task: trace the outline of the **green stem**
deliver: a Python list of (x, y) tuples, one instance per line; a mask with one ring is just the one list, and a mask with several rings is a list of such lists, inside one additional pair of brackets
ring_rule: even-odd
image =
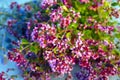
[(19, 51), (21, 52), (27, 48), (30, 48), (28, 47), (32, 45), (36, 42), (33, 42), (31, 43), (25, 47), (21, 50)]
[(62, 36), (61, 41), (63, 39), (68, 29), (68, 26), (65, 30), (64, 34)]

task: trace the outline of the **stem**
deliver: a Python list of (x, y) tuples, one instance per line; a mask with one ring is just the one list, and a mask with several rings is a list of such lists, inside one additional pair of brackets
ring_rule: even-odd
[(65, 31), (61, 39), (61, 41), (64, 37), (68, 29), (68, 26), (65, 30)]
[(31, 43), (25, 47), (21, 50), (19, 51), (21, 52), (27, 48), (35, 43), (36, 42), (33, 42)]

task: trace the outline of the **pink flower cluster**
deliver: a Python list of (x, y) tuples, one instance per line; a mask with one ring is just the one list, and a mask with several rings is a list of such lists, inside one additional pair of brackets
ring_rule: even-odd
[(89, 0), (80, 0), (81, 3), (89, 3)]
[[(82, 36), (82, 34), (78, 33), (78, 38), (75, 43), (76, 44), (72, 47), (71, 51), (72, 49), (72, 53), (74, 53), (74, 55), (78, 58), (80, 58), (87, 61), (88, 63), (88, 61), (92, 55), (93, 53), (89, 46), (87, 45), (86, 44), (81, 38)], [(87, 68), (87, 65), (86, 66)], [(84, 65), (84, 67), (85, 67), (85, 66)]]
[(27, 62), (27, 61), (24, 57), (17, 49), (13, 49), (13, 51), (15, 54), (12, 53), (12, 52), (8, 52), (8, 59), (12, 61), (16, 62), (19, 67), (24, 67), (22, 66), (26, 67), (25, 66)]
[[(38, 23), (36, 27), (35, 26), (31, 35), (33, 41), (35, 41), (39, 43), (40, 47), (46, 49), (44, 53), (43, 53), (45, 60), (47, 60), (53, 72), (57, 72), (61, 74), (68, 73), (73, 69), (73, 65), (76, 64), (75, 59), (79, 59), (79, 61), (77, 62), (80, 66), (90, 68), (91, 71), (96, 72), (93, 74), (96, 75), (95, 76), (99, 74), (95, 74), (96, 73), (97, 73), (95, 69), (94, 71), (94, 66), (97, 66), (100, 70), (104, 66), (102, 65), (108, 63), (106, 62), (112, 59), (110, 58), (111, 59), (104, 58), (107, 56), (109, 56), (109, 52), (104, 51), (99, 45), (104, 44), (105, 44), (106, 48), (107, 46), (109, 50), (112, 50), (113, 46), (113, 45), (109, 43), (104, 41), (104, 42), (99, 41), (91, 39), (83, 40), (82, 38), (83, 34), (79, 33), (78, 34), (76, 39), (72, 41), (72, 45), (71, 45), (67, 42), (71, 42), (71, 39), (67, 38), (66, 39), (65, 32), (60, 39), (57, 36), (56, 38), (57, 32), (57, 26), (54, 25), (54, 22), (59, 22), (60, 28), (63, 29), (64, 29), (69, 26), (70, 23), (75, 22), (72, 20), (74, 19), (76, 22), (78, 17), (80, 18), (80, 14), (75, 12), (72, 9), (71, 12), (73, 14), (70, 18), (70, 16), (64, 17), (60, 14), (62, 14), (61, 8), (58, 8), (58, 10), (53, 10), (50, 14), (50, 18), (51, 22), (53, 22), (52, 24), (44, 23)], [(100, 25), (96, 25), (93, 27), (97, 30), (105, 31), (107, 33), (111, 32), (114, 30), (110, 28), (109, 27), (104, 29)], [(96, 50), (92, 49), (91, 50), (91, 46), (96, 46), (97, 48)], [(112, 73), (108, 72), (111, 70), (106, 71), (107, 74), (116, 74), (116, 72)], [(74, 56), (68, 56), (67, 50), (70, 50), (69, 54)], [(95, 62), (92, 63), (92, 60), (95, 61), (99, 60), (98, 61), (97, 63)], [(104, 74), (101, 72), (100, 72), (100, 74)], [(103, 59), (100, 58), (102, 58), (103, 56)], [(104, 67), (107, 68), (109, 67)], [(111, 69), (113, 68), (112, 66)], [(58, 15), (59, 14), (61, 15)], [(102, 61), (104, 62), (101, 62)], [(91, 74), (92, 76), (92, 73)], [(73, 19), (72, 18), (73, 17)]]
[(7, 25), (10, 27), (17, 22), (15, 21), (17, 20), (13, 20), (11, 19), (7, 21)]
[[(46, 10), (45, 16), (47, 14), (48, 17), (42, 17), (43, 13), (40, 11), (36, 11), (38, 12), (33, 15), (34, 20), (31, 19), (31, 20), (27, 22), (27, 27), (31, 33), (29, 33), (31, 36), (30, 42), (34, 42), (40, 46), (39, 51), (35, 53), (34, 50), (32, 50), (28, 48), (28, 54), (26, 50), (26, 60), (24, 57), (25, 54), (21, 54), (20, 50), (15, 49), (12, 51), (16, 54), (14, 54), (11, 52), (8, 53), (8, 58), (16, 63), (25, 70), (27, 68), (25, 67), (30, 68), (30, 72), (40, 73), (39, 69), (45, 62), (45, 66), (47, 65), (49, 69), (48, 71), (46, 70), (41, 74), (44, 74), (48, 76), (49, 79), (49, 71), (60, 74), (66, 74), (64, 73), (70, 74), (73, 69), (73, 65), (79, 65), (79, 66), (90, 70), (83, 76), (88, 77), (85, 80), (89, 78), (89, 80), (107, 80), (107, 76), (116, 74), (117, 72), (116, 66), (113, 65), (111, 61), (115, 60), (115, 56), (111, 54), (114, 47), (113, 43), (110, 41), (98, 39), (92, 39), (94, 35), (90, 34), (90, 38), (86, 38), (85, 34), (89, 34), (87, 33), (83, 34), (85, 30), (94, 30), (93, 34), (97, 34), (95, 36), (99, 37), (98, 33), (97, 32), (101, 34), (103, 33), (109, 35), (113, 32), (114, 28), (111, 26), (102, 26), (102, 24), (98, 23), (92, 16), (92, 15), (89, 17), (87, 16), (89, 12), (84, 14), (86, 14), (84, 18), (88, 17), (88, 21), (87, 19), (82, 19), (81, 15), (82, 15), (85, 15), (81, 12), (82, 13), (80, 14), (79, 10), (73, 10), (76, 8), (72, 8), (71, 3), (72, 5), (71, 0), (62, 0), (62, 1), (64, 5), (58, 4), (57, 6), (57, 0), (43, 0), (41, 4), (43, 10), (47, 9)], [(98, 9), (99, 5), (101, 5), (104, 0), (99, 1), (95, 0), (93, 0), (93, 4), (89, 3), (91, 4), (90, 9), (95, 11)], [(84, 3), (88, 3), (92, 1), (90, 0), (77, 0), (81, 2), (80, 3), (82, 6)], [(32, 10), (32, 6), (26, 5), (24, 10), (28, 11)], [(11, 26), (14, 22), (15, 21), (8, 21), (8, 25)], [(80, 78), (82, 73), (83, 72), (79, 72), (77, 76)], [(46, 21), (42, 21), (42, 19), (49, 19)], [(17, 3), (12, 3), (12, 7)], [(34, 57), (35, 61), (33, 63), (32, 60)], [(35, 47), (37, 46), (29, 45)], [(39, 60), (38, 63), (36, 60)], [(85, 23), (82, 21), (86, 21)]]
[(99, 24), (97, 25), (99, 30), (109, 34), (111, 34), (111, 33), (114, 29), (114, 27), (112, 26), (102, 26)]
[(63, 28), (68, 26), (72, 21), (70, 16), (64, 17), (62, 15), (63, 10), (60, 6), (56, 11), (56, 9), (51, 12), (50, 14), (50, 18), (52, 22), (56, 22), (60, 21), (60, 26), (63, 27)]
[(32, 35), (31, 33), (32, 39), (32, 40), (38, 42), (40, 46), (40, 47), (45, 48), (47, 45), (52, 44), (54, 45), (56, 40), (56, 35), (55, 37), (56, 33), (56, 30), (54, 26), (51, 27), (49, 24), (38, 24), (38, 27), (35, 27), (33, 30)]
[(21, 4), (20, 6), (17, 2), (13, 2), (10, 4), (10, 8), (12, 8), (10, 9), (17, 8), (17, 10), (20, 10), (21, 6)]
[[(100, 69), (102, 68), (103, 64), (102, 62), (99, 62), (91, 64), (90, 60), (93, 59), (94, 61), (97, 60), (101, 59), (102, 58), (100, 57), (105, 57), (109, 55), (109, 52), (105, 52), (99, 45), (104, 43), (102, 42), (96, 41), (91, 39), (85, 40), (86, 41), (82, 40), (82, 38), (83, 34), (79, 33), (78, 32), (78, 36), (76, 40), (72, 46), (69, 45), (71, 44), (68, 44), (69, 41), (70, 40), (65, 37), (64, 36), (61, 40), (59, 39), (55, 36), (56, 34), (56, 27), (54, 26), (51, 27), (50, 25), (46, 24), (39, 24), (38, 26), (34, 28), (31, 36), (32, 36), (33, 41), (35, 41), (39, 43), (40, 47), (44, 48), (45, 49), (49, 49), (47, 50), (43, 53), (44, 55), (45, 60), (47, 60), (53, 72), (57, 72), (62, 74), (67, 73), (68, 73), (74, 68), (72, 67), (75, 63), (74, 59), (76, 59), (74, 58), (80, 59), (79, 64), (80, 66), (85, 67), (93, 68), (93, 65), (98, 67)], [(98, 48), (95, 53), (90, 47), (91, 46), (98, 46)], [(112, 45), (108, 43), (106, 43), (106, 47), (107, 45), (110, 51), (111, 50), (113, 46), (114, 45)], [(68, 54), (74, 54), (74, 56), (67, 56), (67, 52), (65, 51), (70, 50), (72, 51)], [(105, 61), (107, 61), (111, 59), (112, 58), (108, 59), (105, 58), (103, 61), (106, 63)], [(62, 57), (63, 55), (65, 57)], [(109, 73), (112, 74), (114, 73)], [(51, 47), (50, 45), (51, 43)], [(61, 54), (62, 56), (60, 56)], [(103, 60), (99, 60), (101, 61)]]
[(80, 18), (80, 13), (79, 12), (75, 12), (71, 7), (70, 11), (69, 15), (68, 15), (65, 17), (62, 15), (64, 10), (62, 7), (60, 7), (57, 9), (52, 10), (52, 12), (50, 14), (50, 19), (53, 23), (56, 22), (60, 22), (60, 26), (64, 28), (70, 25), (71, 21), (72, 22), (76, 23), (77, 19)]
[[(62, 57), (59, 58), (58, 56), (58, 59), (54, 52), (50, 51), (46, 51), (43, 53), (44, 55), (45, 60), (47, 60), (53, 72), (57, 72), (61, 74), (70, 73), (70, 72), (73, 68), (74, 63), (75, 65), (74, 59), (68, 56)], [(61, 54), (61, 53), (60, 52), (60, 54)]]
[(59, 43), (56, 44), (56, 48), (57, 47), (59, 52), (61, 53), (65, 53), (68, 48), (69, 50), (70, 46), (69, 44), (65, 44), (69, 41), (66, 39), (63, 40), (57, 42)]
[[(86, 25), (84, 28), (86, 29), (87, 28), (93, 28), (97, 31), (100, 30), (98, 31), (104, 32), (108, 34), (110, 34), (114, 31), (114, 27), (112, 26), (103, 26), (100, 24), (96, 23), (95, 25), (90, 27)], [(91, 19), (87, 19), (90, 21), (92, 21), (92, 17)]]
[(70, 16), (68, 16), (64, 18), (61, 18), (60, 22), (60, 26), (64, 28), (69, 26), (72, 21)]
[[(112, 67), (108, 67), (99, 69), (97, 69), (101, 71), (99, 73), (95, 71), (92, 71), (89, 77), (89, 80), (102, 80), (100, 79), (105, 80), (109, 80), (109, 77), (107, 76), (111, 76), (116, 74), (116, 69)], [(98, 75), (100, 76), (97, 76)]]
[(42, 0), (41, 5), (43, 9), (49, 7), (47, 6), (52, 6), (52, 5), (57, 3), (57, 0)]
[(51, 10), (53, 11), (50, 13), (50, 18), (52, 22), (57, 22), (58, 21), (62, 18), (62, 14), (63, 10), (60, 6), (58, 9)]
[(5, 74), (3, 71), (1, 74), (0, 72), (0, 80), (7, 80), (4, 78), (4, 74)]

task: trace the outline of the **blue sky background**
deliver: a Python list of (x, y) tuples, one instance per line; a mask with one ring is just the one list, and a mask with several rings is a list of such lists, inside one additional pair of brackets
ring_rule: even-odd
[[(4, 58), (4, 57), (7, 52), (8, 51), (2, 51), (0, 48), (0, 72), (5, 71), (6, 72), (8, 68), (15, 68), (15, 70), (13, 71), (9, 71), (8, 73), (8, 77), (11, 75), (16, 75), (19, 77), (14, 80), (23, 80), (23, 78), (21, 76), (21, 72), (18, 68), (16, 64), (17, 63), (12, 62), (7, 60), (7, 58)], [(33, 1), (31, 0), (0, 0), (0, 8), (8, 8), (11, 2), (19, 2), (17, 3), (22, 4), (26, 2)], [(7, 33), (5, 29), (0, 29), (0, 46), (4, 47), (4, 48), (8, 45), (5, 41), (5, 39), (4, 41), (5, 37), (11, 37), (12, 39), (12, 36), (8, 34)]]
[(10, 4), (12, 2), (19, 2), (17, 3), (22, 4), (26, 2), (32, 1), (34, 0), (0, 0), (0, 7), (4, 8), (2, 7), (7, 8)]

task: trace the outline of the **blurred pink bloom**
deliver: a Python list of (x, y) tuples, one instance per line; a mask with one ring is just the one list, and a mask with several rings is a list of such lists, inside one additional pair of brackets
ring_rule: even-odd
[(80, 2), (85, 3), (89, 3), (89, 0), (80, 0)]
[(57, 0), (42, 0), (41, 4), (42, 8), (47, 8), (45, 7), (51, 6), (57, 3)]
[(64, 18), (61, 18), (60, 23), (61, 27), (64, 27), (62, 28), (67, 27), (69, 26), (69, 25), (72, 21), (70, 16), (68, 16)]

